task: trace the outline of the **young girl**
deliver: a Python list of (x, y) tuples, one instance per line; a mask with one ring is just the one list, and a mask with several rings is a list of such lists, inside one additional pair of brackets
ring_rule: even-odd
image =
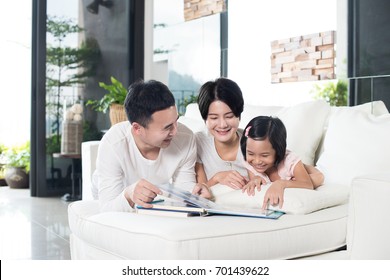
[(241, 150), (245, 160), (244, 164), (248, 171), (249, 182), (243, 187), (243, 192), (247, 191), (248, 195), (254, 195), (256, 187), (259, 192), (262, 184), (272, 183), (265, 194), (262, 208), (266, 209), (269, 203), (274, 206), (279, 205), (280, 209), (283, 205), (284, 188), (300, 188), (313, 189), (319, 186), (323, 183), (323, 175), (316, 168), (305, 166), (297, 155), (286, 149), (286, 142), (287, 134), (286, 129), (282, 121), (278, 118), (262, 116), (258, 116), (251, 120), (246, 127), (240, 142)]

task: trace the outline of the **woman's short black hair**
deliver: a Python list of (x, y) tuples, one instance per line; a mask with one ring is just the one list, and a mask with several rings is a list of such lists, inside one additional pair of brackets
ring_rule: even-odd
[(202, 118), (206, 121), (208, 115), (209, 109), (211, 103), (217, 100), (224, 102), (231, 109), (233, 113), (236, 117), (240, 118), (243, 111), (244, 105), (244, 101), (240, 87), (233, 81), (229, 79), (225, 78), (219, 78), (214, 81), (209, 81), (202, 85), (200, 89), (197, 101)]
[(275, 156), (275, 160), (274, 164), (277, 165), (285, 158), (286, 150), (287, 142), (286, 144), (287, 136), (287, 132), (285, 126), (281, 120), (277, 117), (261, 116), (257, 116), (250, 121), (245, 128), (244, 133), (240, 141), (241, 150), (245, 160), (246, 160), (246, 148), (247, 138), (249, 137), (255, 140), (264, 140), (268, 138), (272, 146), (276, 153)]

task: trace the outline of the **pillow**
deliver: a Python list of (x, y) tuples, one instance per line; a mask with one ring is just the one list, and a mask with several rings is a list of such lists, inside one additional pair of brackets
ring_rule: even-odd
[(184, 116), (180, 116), (178, 120), (178, 122), (179, 122), (183, 124), (193, 131), (194, 133), (207, 129), (205, 123), (202, 119), (200, 120)]
[(329, 115), (327, 120), (326, 121), (326, 126), (328, 125), (330, 117), (334, 114), (343, 111), (347, 110), (352, 111), (360, 111), (368, 113), (366, 114), (371, 114), (375, 116), (378, 116), (389, 113), (386, 106), (383, 101), (374, 101), (372, 102), (368, 102), (366, 103), (353, 106), (331, 106), (330, 114)]
[(260, 115), (265, 116), (275, 116), (285, 107), (279, 106), (266, 106), (248, 105), (244, 104), (244, 110), (241, 115), (241, 118), (239, 127), (243, 129), (244, 129), (249, 122), (251, 120), (255, 117)]
[(324, 141), (324, 150), (319, 159), (317, 165), (320, 170), (324, 173), (325, 179), (325, 183), (335, 183), (350, 186), (353, 178), (359, 176), (374, 173), (388, 173), (389, 169), (390, 147), (389, 149), (390, 137), (390, 114), (375, 116), (364, 112), (353, 110), (341, 110), (336, 112), (330, 117), (327, 132)]
[(356, 110), (364, 112), (371, 114), (375, 116), (378, 116), (389, 113), (386, 106), (383, 101), (375, 101), (371, 102), (366, 103), (353, 106), (332, 106), (331, 109), (331, 115), (341, 110)]
[(297, 154), (305, 164), (314, 165), (316, 151), (322, 138), (326, 120), (330, 111), (330, 105), (322, 100), (317, 100), (299, 104), (292, 107), (286, 108), (280, 111), (277, 116), (282, 120), (286, 127), (287, 131), (287, 148)]
[[(323, 185), (314, 190), (303, 189), (299, 188), (291, 188), (285, 189), (283, 207), (273, 206), (270, 205), (270, 209), (283, 211), (288, 214), (307, 214), (321, 209), (338, 205), (347, 202), (349, 193), (348, 188), (338, 185)], [(240, 190), (235, 190), (223, 185), (218, 184), (211, 188), (216, 203), (228, 207), (251, 208), (260, 209), (262, 205), (265, 193), (270, 185), (262, 186), (262, 190), (253, 196), (249, 196)]]
[[(361, 111), (378, 116), (389, 113), (383, 101), (372, 101), (374, 102), (369, 102), (362, 104), (354, 106), (331, 106), (330, 113), (325, 123), (325, 131), (323, 137), (326, 135), (326, 130), (328, 126), (329, 122), (329, 118), (334, 114), (342, 110), (345, 111), (350, 111), (355, 110)], [(318, 161), (319, 157), (322, 153), (324, 148), (323, 145), (323, 140), (322, 138), (316, 153), (315, 162)]]
[(204, 122), (201, 116), (198, 105), (197, 103), (191, 103), (186, 106), (186, 110), (184, 115), (185, 117), (194, 119), (199, 120), (203, 122)]

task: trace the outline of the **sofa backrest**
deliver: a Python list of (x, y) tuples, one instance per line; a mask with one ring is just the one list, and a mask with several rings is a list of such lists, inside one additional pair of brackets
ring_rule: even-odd
[[(299, 155), (306, 164), (314, 164), (316, 151), (321, 140), (325, 123), (331, 107), (324, 101), (318, 100), (302, 103), (292, 107), (270, 106), (263, 106), (245, 105), (241, 118), (239, 127), (244, 128), (249, 121), (253, 118), (260, 115), (273, 116), (279, 117), (284, 123), (286, 127), (288, 135), (287, 140), (287, 147)], [(205, 128), (205, 124), (200, 115), (197, 104), (191, 104), (186, 107), (190, 110), (178, 120), (191, 128), (195, 132)]]
[(81, 149), (82, 153), (82, 200), (93, 200), (92, 187), (92, 175), (96, 168), (96, 162), (98, 147), (100, 141), (87, 141), (82, 143)]
[(383, 101), (372, 101), (374, 102), (370, 102), (359, 105), (353, 106), (337, 106), (339, 107), (332, 106), (329, 114), (327, 118), (325, 123), (323, 135), (316, 153), (316, 158), (315, 162), (317, 162), (324, 149), (324, 140), (329, 123), (329, 119), (333, 116), (339, 112), (344, 111), (360, 111), (375, 116), (379, 116), (387, 114), (389, 114), (389, 112), (386, 106)]
[[(352, 107), (347, 106), (337, 107), (333, 107), (321, 99), (298, 104), (290, 107), (274, 106), (265, 106), (245, 104), (239, 127), (243, 129), (251, 119), (259, 115), (276, 116), (280, 118), (285, 124), (287, 131), (287, 144), (288, 148), (298, 154), (306, 164), (315, 165), (319, 157), (323, 151), (323, 142), (327, 129), (329, 118), (337, 112), (347, 110), (356, 110), (377, 116), (390, 113), (382, 101), (375, 101)], [(200, 114), (197, 103), (192, 103), (187, 106), (185, 115), (179, 118), (179, 122), (183, 123), (195, 132), (206, 129), (205, 124)]]
[[(324, 141), (330, 121), (334, 123), (339, 121), (337, 116), (343, 117), (345, 125), (352, 126), (344, 120), (348, 119), (348, 115), (361, 112), (367, 116), (356, 116), (362, 118), (361, 125), (366, 125), (365, 129), (373, 129), (382, 133), (387, 124), (387, 118), (390, 122), (389, 112), (385, 105), (382, 101), (376, 101), (352, 107), (331, 107), (323, 101), (311, 101), (290, 107), (266, 106), (260, 106), (246, 105), (241, 118), (240, 127), (244, 128), (249, 121), (254, 117), (258, 115), (270, 115), (277, 116), (282, 119), (286, 126), (288, 135), (288, 147), (299, 155), (306, 164), (317, 164), (317, 161), (324, 152)], [(92, 175), (96, 168), (96, 160), (99, 141), (82, 142), (82, 200), (93, 200), (93, 195), (91, 190), (92, 184)], [(201, 117), (197, 104), (188, 104), (186, 114), (180, 117), (179, 121), (189, 127), (195, 132), (206, 129), (205, 124)], [(333, 162), (337, 162), (337, 153), (330, 159), (328, 153), (322, 160), (324, 171), (329, 170), (329, 174), (336, 173)], [(385, 135), (379, 136), (382, 144), (387, 141), (387, 136), (386, 132)], [(370, 135), (371, 139), (375, 140), (376, 135)], [(378, 119), (373, 119), (378, 116), (383, 116)], [(351, 172), (350, 177), (356, 174)], [(368, 120), (373, 124), (367, 124)], [(328, 146), (331, 141), (328, 138)], [(375, 166), (369, 162), (370, 166)]]
[[(365, 111), (364, 106), (360, 106), (337, 109), (330, 115), (323, 143), (323, 151), (320, 156), (317, 163), (318, 168), (325, 174), (325, 183), (339, 184), (349, 186), (350, 188), (353, 178), (370, 174), (389, 173), (389, 167), (388, 160), (390, 157), (390, 151), (389, 147), (390, 139), (390, 114), (386, 113), (387, 109), (382, 107), (383, 110)], [(372, 106), (377, 109), (382, 105), (377, 103)]]

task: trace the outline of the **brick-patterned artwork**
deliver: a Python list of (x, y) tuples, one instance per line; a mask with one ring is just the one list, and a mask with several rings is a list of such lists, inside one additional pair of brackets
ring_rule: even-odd
[(312, 34), (299, 36), (285, 39), (277, 40), (271, 42), (271, 83), (278, 83), (302, 81), (309, 81), (335, 79), (335, 43), (336, 31), (328, 31)]
[(196, 19), (214, 14), (219, 13), (226, 11), (226, 7), (225, 0), (184, 0), (184, 15), (185, 21)]

